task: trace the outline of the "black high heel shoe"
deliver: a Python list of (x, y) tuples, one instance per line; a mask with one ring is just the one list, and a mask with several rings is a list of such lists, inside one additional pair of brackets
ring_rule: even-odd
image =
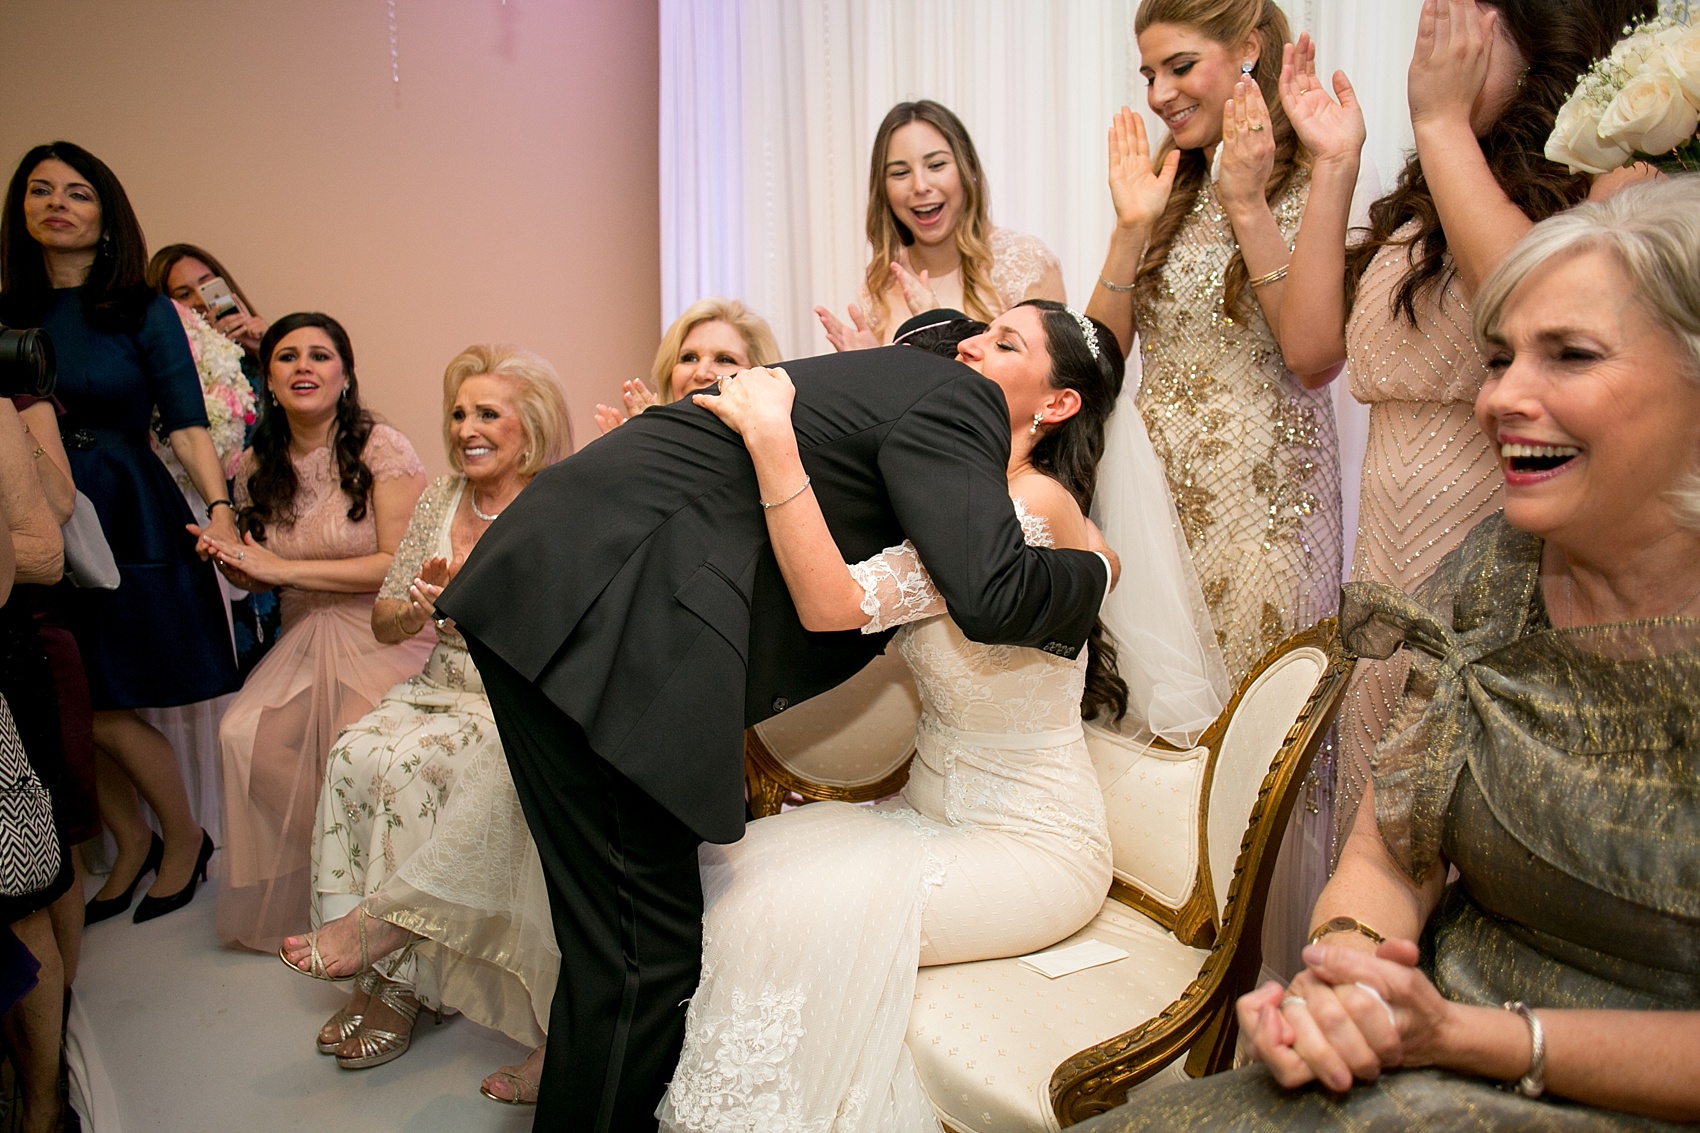
[(187, 905), (194, 897), (198, 881), (206, 881), (208, 863), (214, 851), (214, 845), (209, 835), (203, 830), (202, 843), (195, 867), (187, 884), (177, 892), (163, 897), (155, 897), (144, 894), (137, 906), (132, 921), (139, 924), (177, 910)]
[(142, 878), (151, 872), (156, 874), (161, 863), (164, 850), (163, 842), (158, 834), (150, 832), (150, 846), (142, 864), (128, 886), (119, 896), (107, 899), (91, 898), (85, 905), (85, 926), (109, 919), (126, 911), (130, 908), (137, 887)]

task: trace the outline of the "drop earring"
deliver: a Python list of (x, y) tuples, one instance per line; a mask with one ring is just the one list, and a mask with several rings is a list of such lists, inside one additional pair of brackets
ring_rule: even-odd
[(1029, 436), (1036, 436), (1044, 416), (1040, 413), (1034, 413), (1029, 431)]
[(1255, 61), (1248, 60), (1242, 63), (1242, 75), (1247, 76), (1251, 75), (1255, 67)]

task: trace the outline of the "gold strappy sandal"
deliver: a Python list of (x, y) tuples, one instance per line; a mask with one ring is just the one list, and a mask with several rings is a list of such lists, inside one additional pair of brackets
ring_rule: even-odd
[[(480, 1086), (480, 1093), (485, 1097), (498, 1103), (516, 1106), (536, 1106), (538, 1098), (538, 1084), (513, 1071), (505, 1069), (498, 1069), (487, 1076)], [(492, 1079), (504, 1079), (511, 1085), (513, 1096), (503, 1097), (492, 1091), (487, 1084)]]
[(356, 911), (360, 961), (360, 967), (354, 972), (347, 975), (335, 976), (328, 974), (317, 945), (318, 929), (306, 935), (310, 950), (307, 967), (301, 967), (289, 960), (284, 946), (280, 945), (277, 955), (280, 961), (296, 973), (327, 982), (346, 982), (354, 979), (362, 972), (371, 969), (364, 925), (366, 916), (363, 906), (357, 906)]
[[(339, 1009), (322, 1027), (316, 1040), (316, 1049), (323, 1055), (334, 1055), (340, 1046), (357, 1032), (363, 1020), (363, 1014), (351, 1011), (352, 996), (350, 1002)], [(356, 990), (371, 995), (376, 989), (377, 974), (374, 968), (365, 968), (356, 978)], [(328, 1040), (325, 1036), (328, 1032), (336, 1037)]]
[[(374, 970), (375, 985), (372, 995), (374, 1001), (394, 1011), (405, 1023), (405, 1031), (393, 1031), (368, 1025), (363, 1019), (357, 1030), (336, 1050), (336, 1061), (340, 1068), (350, 1070), (365, 1069), (385, 1064), (398, 1058), (410, 1048), (412, 1033), (422, 1006), (412, 985), (385, 977)], [(416, 939), (403, 948), (397, 956), (397, 966), (405, 960), (416, 944)], [(441, 1023), (441, 1012), (434, 1011), (437, 1023)]]

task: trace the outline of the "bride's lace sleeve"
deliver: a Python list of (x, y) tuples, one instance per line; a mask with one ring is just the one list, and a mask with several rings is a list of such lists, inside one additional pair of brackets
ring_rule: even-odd
[[(902, 544), (892, 547), (869, 559), (849, 566), (850, 574), (865, 592), (860, 608), (871, 619), (860, 631), (865, 634), (878, 633), (904, 624), (947, 612), (945, 600), (936, 588), (913, 543), (906, 539)], [(1052, 547), (1054, 543), (1046, 518), (1028, 511), (1021, 498), (1012, 500), (1026, 543), (1031, 546)]]
[(920, 559), (914, 544), (906, 539), (902, 544), (892, 547), (869, 559), (849, 566), (850, 574), (865, 592), (860, 608), (871, 620), (860, 631), (865, 634), (877, 633), (911, 622), (946, 612), (945, 602)]

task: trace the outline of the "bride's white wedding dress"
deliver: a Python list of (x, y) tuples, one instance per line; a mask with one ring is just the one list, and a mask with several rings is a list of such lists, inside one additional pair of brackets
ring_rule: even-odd
[[(906, 622), (895, 639), (914, 676), (923, 704), (915, 757), (901, 799), (869, 807), (820, 802), (754, 822), (735, 845), (705, 845), (700, 852), (705, 902), (702, 978), (688, 1009), (683, 1056), (658, 1113), (663, 1129), (776, 1133), (937, 1130), (939, 1126), (904, 1045), (918, 966), (1022, 954), (1061, 940), (1085, 925), (1100, 910), (1112, 873), (1101, 791), (1085, 745), (1079, 710), (1087, 655), (1069, 661), (1036, 649), (971, 643), (951, 620), (910, 544), (851, 568), (867, 592), (870, 632)], [(1014, 502), (1030, 544), (1051, 546), (1045, 524)]]

